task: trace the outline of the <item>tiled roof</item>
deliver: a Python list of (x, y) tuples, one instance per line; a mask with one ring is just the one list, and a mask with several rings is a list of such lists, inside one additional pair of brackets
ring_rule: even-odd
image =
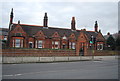
[(1, 30), (0, 34), (4, 35), (8, 35), (8, 33), (9, 29), (7, 28), (0, 28), (0, 32)]
[[(91, 36), (91, 35), (95, 37), (96, 37), (98, 33), (97, 33), (93, 31), (88, 31), (78, 30), (74, 31), (70, 29), (59, 28), (51, 27), (45, 28), (47, 27), (33, 25), (20, 24), (20, 25), (25, 32), (30, 36), (36, 35), (35, 34), (39, 31), (44, 31), (42, 32), (46, 35), (44, 36), (51, 37), (55, 32), (59, 32), (58, 33), (62, 38), (65, 34), (68, 38), (73, 32), (77, 38), (78, 37), (80, 32), (84, 32), (90, 40)], [(13, 24), (13, 26), (11, 30), (15, 29), (13, 28), (18, 24)]]

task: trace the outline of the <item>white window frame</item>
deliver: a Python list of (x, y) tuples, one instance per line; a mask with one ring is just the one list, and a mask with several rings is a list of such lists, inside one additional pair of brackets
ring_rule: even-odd
[(15, 39), (15, 47), (19, 48), (20, 46), (21, 39)]
[[(55, 41), (54, 43), (55, 45), (55, 49), (59, 49), (59, 41)], [(56, 46), (57, 44), (57, 48)]]
[(52, 45), (54, 45), (54, 41), (52, 41)]
[(75, 49), (75, 44), (76, 46), (75, 42), (72, 42), (72, 49)]
[(43, 41), (42, 40), (38, 40), (38, 48), (43, 48)]
[(99, 45), (101, 44), (97, 44), (97, 50), (101, 50), (100, 49)]
[[(103, 44), (97, 44), (97, 50), (103, 50)], [(101, 49), (100, 47), (101, 45)]]
[(100, 50), (103, 50), (103, 44), (100, 44), (101, 47)]
[(69, 49), (73, 48), (72, 47), (72, 42), (69, 42)]

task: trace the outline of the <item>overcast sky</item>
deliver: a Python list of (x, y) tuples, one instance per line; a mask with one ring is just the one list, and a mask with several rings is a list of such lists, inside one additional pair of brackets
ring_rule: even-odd
[(14, 18), (13, 22), (16, 23), (17, 23), (19, 19), (21, 22), (21, 24), (28, 24), (39, 25), (43, 25), (43, 21), (44, 13), (47, 12), (48, 14), (48, 26), (52, 27), (69, 28), (71, 27), (71, 18), (74, 16), (76, 20), (76, 29), (80, 29), (79, 30), (84, 28), (89, 31), (94, 30), (94, 24), (96, 20), (98, 21), (99, 29), (101, 29), (101, 30), (104, 35), (108, 32), (112, 33), (116, 33), (118, 30), (118, 2), (66, 2), (62, 1), (64, 2), (2, 2), (2, 14), (1, 16), (0, 14), (0, 19), (2, 15), (2, 23), (0, 21), (0, 27), (8, 28), (9, 20), (11, 9), (12, 7), (14, 10)]

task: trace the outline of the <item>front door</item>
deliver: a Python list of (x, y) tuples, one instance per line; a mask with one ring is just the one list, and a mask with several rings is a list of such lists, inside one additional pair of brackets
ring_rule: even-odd
[(84, 56), (84, 48), (80, 48), (79, 52), (80, 54), (80, 56)]
[(81, 42), (80, 45), (79, 54), (80, 56), (84, 56), (84, 42)]

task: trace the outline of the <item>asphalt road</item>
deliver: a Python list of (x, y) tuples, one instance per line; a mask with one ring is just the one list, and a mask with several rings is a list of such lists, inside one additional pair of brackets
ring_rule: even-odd
[(116, 59), (107, 59), (109, 60), (95, 61), (85, 61), (69, 62), (64, 62), (48, 63), (37, 63), (21, 64), (3, 64), (2, 69), (3, 69), (2, 72), (3, 70), (2, 78), (5, 79), (118, 79), (118, 60)]

